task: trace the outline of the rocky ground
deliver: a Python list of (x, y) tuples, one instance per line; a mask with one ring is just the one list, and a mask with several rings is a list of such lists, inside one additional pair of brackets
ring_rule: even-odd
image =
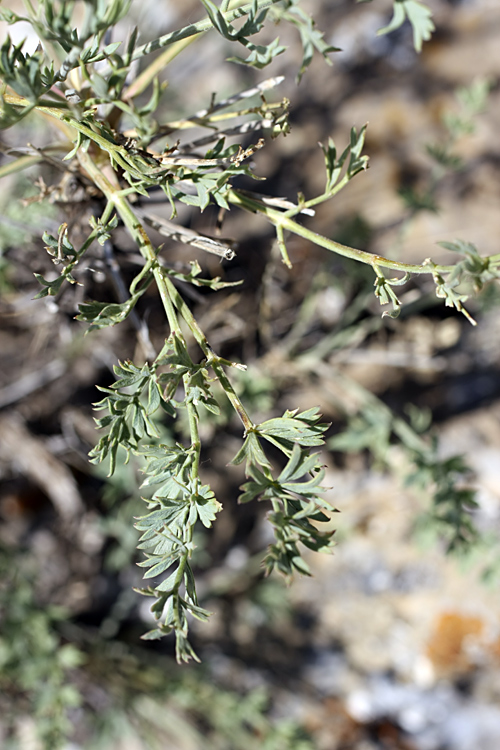
[[(72, 709), (73, 750), (97, 746), (111, 750), (173, 749), (372, 750), (496, 750), (500, 745), (500, 608), (498, 603), (500, 491), (500, 324), (498, 287), (490, 287), (469, 306), (478, 328), (437, 300), (427, 282), (412, 283), (402, 295), (403, 309), (399, 320), (381, 319), (370, 276), (296, 237), (288, 245), (294, 267), (289, 273), (276, 256), (268, 227), (242, 214), (228, 216), (223, 231), (240, 242), (237, 259), (230, 265), (199, 255), (205, 271), (229, 280), (244, 277), (244, 287), (190, 300), (210, 341), (225, 355), (249, 362), (250, 370), (239, 386), (261, 418), (292, 408), (319, 405), (336, 436), (364, 405), (388, 407), (408, 422), (408, 403), (433, 415), (441, 458), (463, 453), (472, 471), (466, 482), (477, 490), (479, 543), (469, 555), (449, 556), (428, 517), (430, 488), (423, 492), (407, 484), (409, 454), (394, 436), (372, 461), (368, 452), (324, 451), (338, 541), (333, 555), (308, 555), (312, 578), (299, 577), (287, 588), (279, 579), (262, 580), (259, 554), (269, 541), (264, 508), (237, 507), (233, 497), (243, 475), (228, 463), (241, 438), (236, 425), (206, 427), (205, 474), (225, 508), (211, 535), (199, 535), (197, 563), (203, 604), (214, 613), (210, 623), (194, 627), (194, 639), (204, 667), (176, 668), (169, 640), (154, 650), (139, 645), (151, 615), (130, 588), (139, 583), (132, 518), (142, 509), (134, 466), (120, 470), (112, 483), (85, 458), (96, 439), (90, 403), (96, 400), (95, 384), (110, 385), (112, 364), (119, 358), (145, 356), (130, 324), (83, 336), (82, 324), (73, 321), (79, 294), (93, 296), (112, 287), (105, 261), (97, 256), (83, 287), (54, 301), (32, 301), (37, 289), (31, 273), (48, 270), (39, 230), (56, 230), (66, 207), (32, 205), (27, 213), (13, 197), (24, 189), (11, 175), (0, 199), (0, 352), (0, 541), (18, 566), (26, 559), (38, 606), (65, 605), (70, 617), (55, 627), (62, 644), (75, 644), (86, 656), (71, 672), (70, 681), (84, 697), (82, 707)], [(351, 127), (369, 123), (366, 145), (371, 167), (306, 222), (316, 231), (373, 252), (408, 262), (447, 262), (452, 255), (435, 242), (460, 238), (475, 243), (483, 256), (496, 253), (499, 222), (500, 5), (492, 0), (431, 1), (438, 30), (419, 58), (412, 50), (410, 28), (379, 38), (374, 32), (388, 21), (389, 1), (355, 4), (341, 0), (308, 3), (330, 43), (342, 48), (330, 69), (316, 59), (297, 90), (290, 64), (280, 57), (264, 75), (286, 75), (278, 96), (290, 97), (292, 132), (255, 155), (255, 168), (269, 193), (294, 199), (299, 190), (310, 196), (321, 190), (324, 177), (320, 148), (330, 135), (343, 147)], [(225, 50), (207, 36), (190, 63), (172, 66), (166, 98), (170, 111), (194, 112), (206, 104), (216, 85), (222, 97), (253, 82), (237, 65), (214, 79)], [(474, 117), (474, 131), (451, 143), (461, 169), (439, 172), (426, 146), (451, 144), (442, 118), (465, 113), (455, 92), (483, 81), (491, 87), (484, 109)], [(0, 718), (0, 742), (10, 743), (12, 726), (20, 748), (37, 748), (29, 706), (20, 694), (15, 718)], [(153, 297), (139, 308), (156, 349), (167, 333)], [(134, 2), (133, 11), (146, 37), (158, 31), (158, 3)], [(164, 2), (164, 31), (195, 18), (197, 3), (186, 2), (181, 13)], [(180, 220), (202, 232), (214, 227), (216, 215), (209, 210), (200, 217), (181, 213)], [(124, 275), (130, 272), (128, 239), (118, 229), (116, 247)], [(3, 620), (14, 610), (12, 582), (2, 589)], [(186, 263), (185, 250), (171, 242), (166, 247), (174, 262)], [(415, 210), (415, 196), (428, 197), (427, 210)], [(76, 232), (82, 213), (68, 207)], [(12, 144), (15, 136), (7, 130), (1, 141)], [(27, 130), (26, 140), (47, 137)], [(284, 42), (292, 33), (279, 29)]]

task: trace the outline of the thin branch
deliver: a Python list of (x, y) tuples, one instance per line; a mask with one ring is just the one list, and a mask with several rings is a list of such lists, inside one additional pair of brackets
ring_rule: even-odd
[[(227, 197), (231, 203), (251, 212), (263, 214), (273, 225), (282, 230), (287, 230), (339, 255), (350, 258), (369, 265), (389, 268), (397, 271), (418, 274), (451, 273), (456, 265), (432, 265), (427, 261), (420, 265), (403, 263), (361, 250), (346, 246), (306, 228), (284, 214), (267, 206), (264, 202), (253, 199), (242, 191), (232, 189)], [(490, 262), (500, 265), (500, 254), (490, 257)]]
[[(121, 304), (129, 299), (129, 294), (125, 283), (122, 277), (120, 267), (115, 257), (113, 249), (113, 245), (110, 240), (106, 240), (103, 247), (105, 263), (109, 270), (118, 300)], [(136, 310), (134, 308), (128, 316), (134, 328), (135, 328), (146, 359), (154, 360), (156, 356), (156, 352), (151, 341), (148, 327), (145, 322), (141, 320)]]
[[(132, 61), (140, 58), (174, 43), (200, 33), (210, 30), (213, 26), (210, 18), (205, 19), (170, 33), (136, 48), (132, 56)], [(238, 7), (224, 14), (225, 22), (229, 23), (250, 13), (253, 7), (253, 3)], [(257, 0), (256, 3), (258, 10), (263, 10), (277, 4), (281, 0)]]

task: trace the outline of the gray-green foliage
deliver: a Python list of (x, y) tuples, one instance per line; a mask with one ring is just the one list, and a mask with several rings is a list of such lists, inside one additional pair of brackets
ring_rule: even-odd
[(433, 163), (433, 168), (422, 188), (418, 190), (411, 186), (406, 186), (399, 191), (402, 198), (413, 216), (422, 211), (438, 212), (438, 194), (439, 188), (445, 178), (455, 174), (459, 174), (466, 166), (463, 160), (456, 151), (457, 140), (461, 137), (475, 133), (477, 116), (485, 109), (491, 85), (487, 79), (478, 78), (470, 86), (457, 88), (456, 95), (458, 106), (446, 110), (442, 118), (444, 129), (443, 137), (437, 142), (425, 144), (425, 148)]
[[(435, 28), (432, 18), (432, 13), (427, 4), (418, 0), (393, 0), (393, 13), (392, 18), (386, 26), (378, 30), (379, 35), (387, 34), (398, 29), (407, 21), (411, 24), (413, 35), (414, 46), (417, 53), (421, 51), (423, 42), (429, 40)], [(372, 2), (374, 0), (357, 0), (358, 3)]]
[[(191, 747), (192, 741), (207, 748), (247, 750), (262, 747), (272, 750), (312, 750), (313, 746), (297, 722), (289, 719), (271, 719), (267, 714), (272, 699), (267, 690), (260, 688), (242, 694), (221, 689), (202, 673), (177, 672), (170, 660), (148, 664), (147, 654), (140, 660), (122, 647), (117, 649), (94, 633), (90, 643), (84, 643), (87, 654), (64, 638), (66, 613), (62, 607), (41, 605), (34, 595), (35, 565), (25, 550), (22, 556), (1, 544), (0, 549), (0, 705), (3, 748), (7, 750), (19, 750), (29, 743), (48, 750), (64, 747), (73, 733), (75, 717), (86, 716), (87, 728), (85, 748), (109, 748), (112, 742), (135, 739), (152, 747), (162, 747), (166, 737), (179, 742), (179, 747)], [(113, 695), (113, 703), (95, 713), (85, 701), (85, 686), (89, 676), (81, 678), (85, 668), (103, 691)], [(276, 591), (271, 605), (275, 607)]]
[[(303, 75), (316, 50), (326, 59), (333, 51), (297, 0), (254, 0), (250, 3), (199, 0), (206, 17), (142, 45), (135, 29), (125, 42), (106, 43), (116, 23), (128, 13), (128, 0), (86, 0), (83, 25), (75, 27), (72, 3), (45, 0), (35, 5), (27, 0), (25, 17), (3, 8), (0, 16), (10, 24), (24, 20), (31, 24), (43, 44), (31, 56), (7, 37), (0, 50), (0, 76), (3, 82), (1, 112), (3, 127), (16, 126), (27, 114), (56, 119), (62, 136), (49, 147), (32, 148), (0, 171), (0, 176), (23, 166), (57, 157), (59, 166), (78, 176), (85, 194), (99, 197), (102, 214), (91, 220), (90, 232), (80, 247), (75, 246), (64, 223), (56, 236), (45, 232), (46, 249), (60, 273), (55, 280), (36, 276), (43, 287), (37, 296), (57, 296), (68, 282), (78, 283), (79, 263), (94, 241), (109, 242), (119, 221), (127, 228), (144, 261), (123, 299), (81, 303), (78, 317), (92, 329), (118, 324), (132, 314), (141, 296), (156, 287), (170, 331), (162, 350), (143, 365), (125, 361), (116, 367), (117, 380), (95, 407), (105, 413), (96, 422), (107, 431), (91, 454), (92, 461), (110, 460), (110, 473), (115, 469), (119, 446), (145, 460), (145, 486), (155, 491), (146, 501), (149, 512), (137, 520), (146, 578), (152, 584), (140, 591), (154, 599), (152, 611), (159, 625), (144, 637), (153, 639), (174, 631), (179, 661), (197, 658), (188, 640), (189, 615), (204, 621), (209, 614), (199, 605), (191, 563), (195, 525), (211, 526), (222, 506), (200, 475), (200, 418), (219, 412), (219, 398), (223, 392), (242, 423), (244, 441), (233, 462), (244, 463), (247, 479), (239, 501), (266, 500), (275, 536), (265, 559), (265, 570), (308, 573), (301, 549), (329, 550), (334, 532), (320, 530), (331, 509), (321, 497), (322, 463), (318, 449), (323, 443), (326, 425), (321, 423), (317, 409), (291, 410), (256, 425), (236, 392), (227, 372), (243, 366), (224, 359), (214, 351), (173, 281), (221, 288), (223, 281), (201, 279), (195, 264), (190, 274), (181, 274), (161, 257), (160, 249), (153, 246), (136, 205), (153, 187), (162, 191), (175, 219), (179, 202), (202, 211), (211, 203), (224, 210), (235, 207), (264, 216), (274, 227), (284, 263), (290, 265), (284, 233), (296, 234), (332, 252), (366, 263), (374, 272), (376, 295), (395, 318), (402, 307), (393, 287), (404, 285), (412, 274), (428, 274), (435, 282), (438, 295), (463, 312), (468, 292), (461, 283), (472, 278), (476, 286), (497, 275), (500, 257), (482, 258), (469, 245), (457, 247), (467, 258), (454, 266), (404, 264), (344, 245), (315, 233), (297, 220), (301, 214), (310, 215), (316, 205), (332, 198), (368, 166), (363, 153), (365, 130), (352, 129), (347, 147), (338, 149), (331, 139), (323, 148), (326, 170), (325, 191), (311, 199), (299, 194), (295, 204), (235, 188), (236, 177), (258, 178), (248, 161), (265, 143), (261, 137), (248, 147), (226, 141), (249, 132), (274, 136), (287, 133), (287, 101), (268, 102), (268, 91), (281, 83), (276, 77), (219, 102), (215, 96), (206, 109), (169, 123), (160, 106), (163, 88), (157, 80), (158, 59), (165, 67), (207, 31), (217, 32), (235, 53), (232, 59), (260, 70), (285, 51), (277, 37), (267, 44), (256, 43), (254, 36), (271, 21), (290, 24), (298, 30), (304, 52), (298, 76)], [(393, 21), (384, 31), (391, 31), (408, 18), (413, 25), (415, 46), (418, 50), (433, 28), (427, 7), (416, 0), (395, 0)], [(153, 417), (162, 410), (173, 421), (181, 414), (190, 434), (184, 442), (161, 445)], [(180, 238), (230, 259), (234, 252), (209, 238), (185, 239)], [(206, 129), (207, 135), (192, 142), (184, 138), (185, 131), (195, 125)], [(131, 66), (137, 60), (144, 68), (130, 84)], [(435, 483), (440, 481), (433, 463), (419, 468), (430, 472)], [(176, 224), (163, 226), (163, 233), (177, 237)], [(136, 97), (150, 90), (149, 102), (139, 104)], [(385, 277), (385, 268), (402, 273), (402, 277)], [(151, 65), (146, 57), (157, 50), (161, 56)], [(251, 108), (243, 105), (252, 95), (256, 102)]]
[[(80, 692), (69, 680), (70, 673), (84, 661), (83, 654), (72, 644), (64, 644), (56, 624), (66, 616), (62, 608), (42, 606), (36, 602), (33, 589), (34, 570), (13, 555), (13, 550), (0, 545), (0, 621), (1, 625), (0, 646), (0, 708), (2, 720), (2, 730), (9, 733), (14, 731), (18, 720), (34, 721), (38, 737), (46, 748), (57, 748), (70, 732), (71, 726), (68, 715), (68, 709), (79, 706), (81, 702)], [(14, 558), (16, 566), (12, 564)]]
[(349, 419), (347, 429), (329, 440), (328, 444), (331, 449), (346, 452), (359, 452), (368, 449), (382, 466), (386, 466), (391, 445), (397, 444), (405, 451), (407, 464), (404, 474), (405, 483), (409, 486), (414, 485), (430, 497), (431, 502), (426, 512), (428, 521), (432, 523), (444, 539), (449, 551), (467, 551), (472, 544), (478, 542), (478, 533), (472, 518), (472, 511), (478, 507), (475, 498), (475, 492), (469, 484), (473, 473), (462, 455), (456, 455), (446, 458), (440, 457), (437, 436), (425, 439), (420, 433), (428, 431), (429, 421), (425, 414), (410, 405), (409, 410), (412, 424), (395, 415), (390, 409), (372, 394), (354, 384), (349, 384), (348, 388), (355, 391), (360, 403), (358, 411)]
[(178, 670), (171, 660), (156, 656), (153, 661), (143, 654), (141, 660), (131, 653), (125, 655), (117, 649), (115, 654), (102, 643), (96, 643), (96, 674), (101, 684), (121, 695), (111, 709), (102, 713), (99, 730), (86, 745), (90, 750), (104, 750), (119, 742), (133, 742), (157, 750), (162, 750), (167, 742), (180, 750), (202, 747), (207, 750), (312, 750), (315, 746), (297, 720), (273, 717), (269, 711), (272, 701), (271, 691), (261, 687), (242, 692), (230, 691), (219, 686), (201, 669)]
[[(141, 533), (139, 548), (146, 550), (146, 558), (140, 565), (147, 569), (144, 578), (153, 580), (168, 572), (164, 579), (140, 591), (155, 598), (152, 611), (159, 623), (158, 627), (145, 635), (147, 639), (158, 638), (173, 631), (177, 634), (177, 658), (196, 657), (187, 640), (188, 614), (204, 621), (210, 614), (199, 606), (194, 577), (189, 561), (193, 550), (193, 534), (197, 521), (209, 528), (222, 507), (208, 485), (202, 483), (199, 474), (199, 441), (188, 447), (181, 445), (148, 444), (148, 438), (160, 437), (150, 417), (161, 408), (171, 417), (180, 409), (185, 410), (195, 436), (199, 407), (218, 414), (220, 408), (213, 396), (206, 362), (195, 365), (180, 337), (172, 334), (152, 366), (137, 367), (130, 362), (122, 363), (114, 369), (119, 380), (110, 388), (100, 388), (107, 396), (95, 406), (109, 413), (97, 422), (99, 428), (110, 427), (90, 455), (93, 462), (110, 458), (110, 473), (114, 471), (119, 446), (144, 458), (145, 462), (143, 487), (155, 490), (147, 502), (149, 513), (137, 520), (136, 527)], [(298, 547), (300, 542), (314, 551), (331, 546), (332, 532), (320, 532), (311, 521), (324, 522), (330, 519), (321, 511), (331, 507), (320, 499), (321, 481), (324, 473), (318, 454), (309, 452), (312, 447), (321, 446), (326, 425), (320, 423), (316, 408), (301, 413), (287, 412), (282, 416), (248, 428), (246, 439), (232, 463), (246, 462), (246, 471), (251, 480), (242, 487), (241, 503), (258, 498), (269, 501), (272, 507), (269, 519), (275, 530), (276, 541), (270, 548), (264, 563), (269, 573), (275, 568), (289, 576), (294, 570), (309, 573)], [(289, 459), (280, 475), (275, 477), (263, 446), (266, 441), (274, 445)], [(179, 388), (183, 388), (183, 397), (179, 398)]]

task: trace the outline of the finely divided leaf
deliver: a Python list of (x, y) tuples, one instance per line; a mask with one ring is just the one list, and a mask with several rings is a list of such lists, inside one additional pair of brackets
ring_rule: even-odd
[(284, 417), (271, 419), (257, 426), (255, 430), (258, 434), (274, 444), (286, 453), (286, 455), (291, 455), (294, 444), (310, 447), (322, 445), (324, 441), (323, 434), (327, 428), (328, 424), (318, 424), (320, 416), (316, 407), (297, 415), (298, 410), (285, 412)]
[(422, 43), (429, 40), (435, 28), (434, 24), (431, 19), (432, 13), (428, 6), (416, 0), (395, 0), (393, 17), (388, 25), (377, 32), (379, 35), (389, 33), (395, 30), (401, 26), (407, 17), (413, 28), (413, 38), (415, 50), (420, 53), (422, 47)]
[(246, 460), (247, 467), (253, 464), (257, 464), (262, 466), (271, 467), (271, 465), (266, 456), (255, 432), (249, 432), (236, 456), (229, 462), (233, 465), (237, 465)]
[(215, 519), (216, 515), (222, 508), (221, 503), (217, 501), (214, 494), (208, 485), (204, 485), (198, 488), (198, 493), (191, 497), (192, 509), (195, 510), (195, 516), (191, 521), (191, 514), (188, 522), (195, 523), (197, 517), (207, 529), (210, 527)]

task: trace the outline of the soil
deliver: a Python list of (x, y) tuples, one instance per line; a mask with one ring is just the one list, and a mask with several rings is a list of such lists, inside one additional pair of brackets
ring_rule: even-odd
[[(383, 457), (325, 450), (326, 480), (338, 541), (333, 556), (306, 554), (313, 577), (298, 577), (288, 588), (281, 580), (263, 578), (259, 561), (270, 537), (263, 506), (237, 506), (237, 489), (244, 479), (239, 467), (227, 466), (242, 440), (238, 421), (203, 425), (203, 472), (225, 509), (210, 533), (200, 533), (195, 560), (202, 604), (214, 613), (208, 624), (193, 623), (193, 642), (205, 666), (182, 669), (239, 696), (261, 687), (269, 694), (269, 720), (291, 719), (304, 728), (316, 750), (496, 750), (500, 745), (500, 608), (498, 601), (500, 494), (500, 293), (494, 283), (467, 304), (478, 328), (434, 296), (433, 285), (419, 277), (402, 289), (400, 319), (382, 318), (370, 272), (295, 237), (287, 241), (293, 269), (283, 267), (269, 227), (254, 217), (233, 211), (224, 217), (223, 234), (239, 243), (235, 260), (223, 261), (150, 232), (170, 262), (183, 269), (196, 258), (206, 274), (244, 284), (214, 293), (180, 286), (212, 345), (222, 356), (249, 364), (249, 374), (238, 385), (259, 421), (292, 409), (318, 405), (337, 436), (360, 404), (345, 383), (361, 387), (408, 422), (408, 403), (431, 415), (443, 458), (462, 453), (471, 469), (478, 507), (473, 516), (482, 540), (467, 556), (449, 556), (436, 530), (424, 522), (431, 494), (405, 485), (408, 456), (394, 436)], [(32, 273), (49, 274), (53, 266), (39, 235), (67, 221), (76, 245), (99, 206), (97, 196), (63, 195), (42, 210), (18, 203), (27, 185), (10, 175), (0, 199), (0, 518), (0, 542), (14, 559), (30, 558), (36, 570), (33, 585), (38, 606), (65, 605), (69, 619), (57, 630), (63, 641), (77, 644), (89, 660), (70, 674), (84, 697), (84, 706), (71, 714), (74, 750), (93, 742), (96, 723), (115, 710), (139, 727), (140, 699), (150, 694), (140, 680), (179, 680), (170, 639), (144, 648), (139, 637), (152, 621), (147, 605), (130, 588), (141, 585), (133, 517), (142, 511), (135, 463), (120, 470), (113, 482), (86, 460), (97, 440), (91, 404), (100, 398), (95, 385), (109, 386), (117, 359), (146, 360), (148, 345), (158, 352), (169, 331), (153, 292), (141, 300), (136, 311), (148, 329), (149, 345), (131, 321), (85, 335), (85, 325), (74, 319), (81, 301), (116, 296), (116, 280), (101, 246), (93, 247), (73, 286), (55, 299), (32, 300), (39, 288)], [(500, 6), (488, 0), (431, 1), (437, 32), (417, 57), (406, 25), (390, 36), (376, 37), (374, 32), (388, 22), (390, 2), (354, 5), (344, 0), (308, 3), (329, 43), (342, 48), (329, 67), (316, 58), (298, 88), (294, 82), (300, 52), (253, 76), (240, 66), (224, 65), (224, 47), (208, 34), (189, 64), (173, 63), (166, 98), (170, 111), (194, 112), (207, 104), (216, 85), (220, 98), (270, 76), (286, 75), (277, 95), (291, 99), (291, 134), (267, 144), (254, 158), (260, 191), (295, 201), (298, 190), (309, 197), (322, 191), (324, 174), (320, 144), (331, 138), (343, 149), (351, 127), (369, 123), (366, 145), (371, 167), (304, 223), (340, 242), (406, 262), (453, 262), (452, 252), (435, 243), (459, 238), (476, 244), (481, 255), (496, 254), (499, 229)], [(155, 699), (170, 720), (153, 728), (154, 741), (127, 729), (100, 745), (107, 748), (200, 748), (205, 718), (173, 692)], [(474, 119), (474, 131), (452, 144), (462, 168), (439, 174), (426, 147), (449, 140), (442, 117), (461, 112), (455, 92), (483, 78), (491, 84), (486, 106)], [(114, 257), (125, 285), (137, 270), (135, 251), (122, 227), (113, 236)], [(146, 37), (158, 32), (158, 3), (134, 1), (131, 12)], [(218, 212), (210, 207), (201, 216), (183, 207), (178, 223), (215, 236)], [(181, 12), (164, 3), (164, 30), (186, 24), (197, 12), (198, 3), (185, 1)], [(2, 143), (46, 142), (50, 134), (26, 124), (22, 133), (2, 133)], [(431, 185), (434, 207), (416, 211), (401, 194), (425, 195)], [(30, 715), (20, 704), (17, 737), (30, 732)], [(217, 736), (212, 747), (243, 749), (243, 745)], [(47, 186), (59, 181), (49, 168), (42, 173)], [(293, 30), (280, 29), (281, 42), (294, 41)], [(302, 750), (296, 741), (272, 747)], [(8, 726), (0, 716), (0, 738)]]

